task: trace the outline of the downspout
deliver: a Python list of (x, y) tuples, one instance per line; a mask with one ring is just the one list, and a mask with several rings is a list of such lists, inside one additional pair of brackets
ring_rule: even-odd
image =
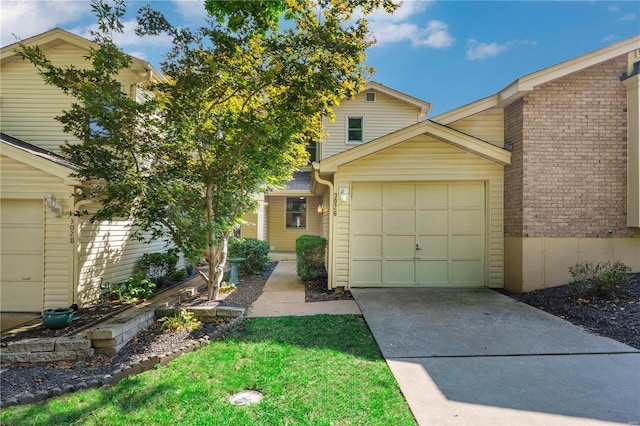
[(334, 215), (335, 213), (333, 200), (334, 194), (334, 187), (333, 182), (319, 178), (319, 165), (316, 161), (312, 163), (314, 171), (314, 177), (317, 182), (329, 187), (330, 192), (329, 207), (329, 214), (328, 257), (329, 264), (327, 270), (328, 282), (330, 287), (334, 289), (334, 283), (333, 279), (334, 275), (334, 267), (335, 263), (333, 246), (334, 242), (333, 232), (334, 226)]

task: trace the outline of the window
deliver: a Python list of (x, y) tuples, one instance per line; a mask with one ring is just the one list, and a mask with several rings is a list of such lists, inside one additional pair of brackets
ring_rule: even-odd
[(306, 229), (307, 215), (307, 202), (306, 197), (288, 197), (286, 200), (286, 229)]
[(347, 143), (363, 143), (363, 117), (347, 117)]
[(376, 98), (376, 96), (375, 92), (366, 92), (365, 95), (365, 101), (368, 102), (375, 102)]
[(315, 142), (310, 142), (306, 147), (306, 149), (309, 154), (309, 163), (311, 163), (315, 161), (318, 161), (317, 150), (317, 143)]

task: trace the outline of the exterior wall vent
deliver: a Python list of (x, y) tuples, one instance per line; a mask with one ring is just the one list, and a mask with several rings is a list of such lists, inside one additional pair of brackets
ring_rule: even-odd
[(368, 102), (375, 102), (376, 98), (376, 93), (374, 92), (366, 92), (365, 95), (365, 101)]

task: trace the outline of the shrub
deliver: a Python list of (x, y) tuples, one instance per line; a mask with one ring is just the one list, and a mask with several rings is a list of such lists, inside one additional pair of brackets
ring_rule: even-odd
[(111, 292), (110, 290), (111, 297), (120, 302), (132, 303), (142, 299), (145, 299), (151, 297), (157, 284), (152, 280), (145, 277), (145, 275), (141, 273), (137, 273), (125, 281), (119, 283), (111, 284)]
[(581, 284), (582, 292), (582, 297), (595, 298), (607, 298), (612, 297), (619, 285), (625, 284), (631, 268), (619, 261), (612, 264), (608, 261), (595, 264), (588, 262), (579, 263), (569, 268), (569, 271), (575, 283)]
[(177, 249), (171, 249), (163, 253), (145, 253), (138, 262), (138, 265), (148, 278), (152, 278), (157, 284), (162, 284), (165, 278), (170, 277), (176, 272), (176, 266), (179, 259)]
[(269, 250), (269, 246), (268, 242), (252, 238), (234, 238), (229, 241), (228, 248), (228, 257), (233, 258), (245, 258), (244, 262), (238, 265), (239, 273), (243, 275), (252, 275), (262, 271), (269, 260), (268, 256)]
[(296, 249), (297, 271), (298, 276), (303, 280), (312, 280), (321, 274), (324, 263), (327, 240), (322, 237), (314, 235), (301, 235), (296, 241)]
[(188, 276), (188, 272), (184, 269), (182, 269), (174, 272), (172, 276), (172, 280), (178, 282), (183, 280)]
[(189, 312), (182, 308), (179, 315), (171, 317), (165, 317), (158, 319), (162, 323), (161, 330), (177, 332), (182, 331), (190, 331), (199, 329), (202, 324), (197, 320), (193, 314)]

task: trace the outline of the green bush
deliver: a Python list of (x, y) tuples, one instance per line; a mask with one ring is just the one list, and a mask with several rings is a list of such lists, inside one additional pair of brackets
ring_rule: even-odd
[(296, 246), (297, 274), (303, 280), (310, 280), (314, 279), (321, 274), (324, 264), (327, 241), (325, 238), (314, 235), (301, 235), (296, 241)]
[(232, 238), (228, 244), (228, 258), (245, 258), (244, 262), (238, 265), (238, 270), (241, 275), (251, 275), (262, 272), (269, 260), (268, 256), (269, 250), (269, 246), (268, 242), (252, 238)]
[(188, 276), (188, 272), (184, 269), (180, 269), (182, 270), (178, 270), (173, 273), (172, 278), (173, 281), (178, 282), (183, 280)]
[(153, 279), (158, 284), (162, 284), (166, 278), (171, 278), (176, 271), (177, 263), (179, 259), (177, 249), (171, 249), (163, 253), (145, 253), (138, 262), (140, 268), (147, 277)]
[(582, 293), (578, 297), (595, 298), (611, 298), (617, 290), (624, 293), (624, 289), (620, 287), (626, 283), (631, 268), (619, 261), (612, 263), (608, 261), (595, 264), (588, 262), (579, 263), (569, 268), (569, 270), (574, 282), (581, 284)]
[(125, 281), (120, 283), (110, 284), (110, 290), (111, 298), (121, 302), (134, 303), (142, 299), (148, 298), (152, 296), (156, 287), (156, 283), (152, 280), (145, 277), (144, 273), (137, 273)]

